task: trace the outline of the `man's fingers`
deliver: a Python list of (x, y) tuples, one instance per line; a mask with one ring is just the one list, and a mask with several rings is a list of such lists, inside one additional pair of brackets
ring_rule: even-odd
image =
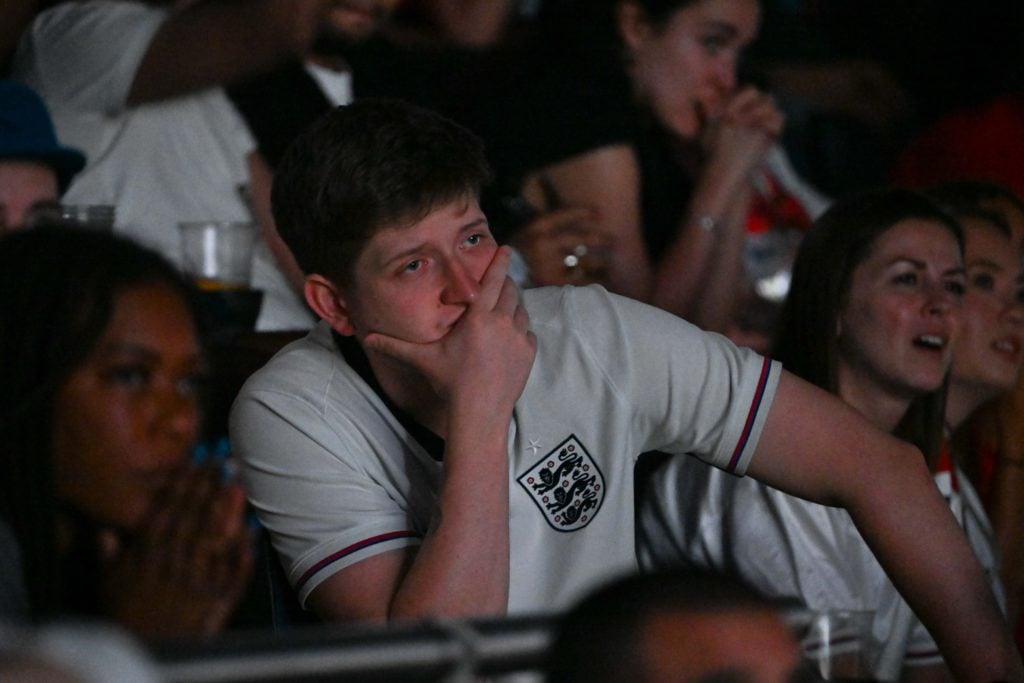
[(495, 311), (512, 313), (518, 304), (519, 292), (511, 278), (506, 276), (493, 309)]
[(529, 315), (525, 308), (517, 304), (513, 317), (514, 323), (517, 329), (521, 331), (528, 329), (529, 321)]
[(492, 260), (484, 274), (480, 283), (480, 294), (475, 305), (484, 310), (493, 310), (504, 286), (511, 259), (511, 249), (506, 246), (501, 246), (496, 251)]

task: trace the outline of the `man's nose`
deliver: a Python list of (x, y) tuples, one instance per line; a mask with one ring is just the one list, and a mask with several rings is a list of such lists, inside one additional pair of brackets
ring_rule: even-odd
[(478, 297), (481, 285), (465, 263), (458, 259), (452, 259), (446, 263), (444, 270), (445, 281), (442, 293), (442, 302), (448, 304), (466, 304), (472, 302)]

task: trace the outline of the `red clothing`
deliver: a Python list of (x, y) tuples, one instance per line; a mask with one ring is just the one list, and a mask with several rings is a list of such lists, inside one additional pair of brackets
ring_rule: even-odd
[(1024, 196), (1024, 93), (1001, 96), (977, 106), (958, 110), (944, 116), (920, 133), (901, 153), (892, 168), (891, 179), (896, 184), (914, 188), (923, 188), (945, 181), (964, 179), (986, 180), (1007, 186), (1017, 194)]

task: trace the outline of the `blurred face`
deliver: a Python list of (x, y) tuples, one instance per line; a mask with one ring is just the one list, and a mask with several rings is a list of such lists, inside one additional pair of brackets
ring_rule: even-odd
[(1022, 346), (1024, 311), (1020, 262), (1011, 240), (981, 219), (968, 218), (963, 221), (966, 236), (965, 257), (967, 272), (967, 286), (963, 301), (963, 322), (961, 335), (955, 349), (952, 377), (955, 386), (970, 386), (991, 396), (1014, 387), (1024, 357)]
[(163, 285), (148, 285), (124, 291), (118, 296), (112, 318), (94, 350), (82, 366), (78, 368), (58, 394), (55, 415), (55, 458), (58, 495), (101, 523), (130, 531), (143, 520), (152, 500), (174, 470), (185, 464), (198, 436), (199, 418), (197, 383), (202, 369), (199, 345), (188, 310), (175, 292)]
[(329, 11), (327, 21), (328, 25), (327, 34), (336, 39), (340, 39), (346, 42), (357, 42), (367, 38), (376, 32), (398, 4), (399, 0), (334, 0)]
[(637, 5), (626, 1), (619, 15), (619, 28), (631, 59), (631, 73), (637, 93), (653, 110), (663, 124), (683, 138), (694, 138), (699, 134), (706, 118), (715, 115), (736, 86), (736, 72), (741, 51), (757, 34), (760, 17), (758, 0), (699, 0), (675, 12), (663, 26), (652, 26)]
[(801, 662), (801, 652), (794, 634), (780, 617), (771, 611), (736, 610), (699, 614), (665, 614), (652, 617), (645, 627), (643, 636), (645, 664), (642, 680), (662, 682), (709, 680), (740, 680), (752, 683), (781, 683), (793, 680), (794, 674)]
[(461, 199), (437, 209), (413, 225), (383, 228), (371, 238), (357, 260), (354, 271), (354, 284), (340, 297), (348, 318), (335, 328), (342, 334), (354, 334), (360, 339), (369, 332), (378, 332), (413, 342), (425, 343), (439, 340), (449, 332), (479, 293), (481, 280), (497, 249), (497, 245), (490, 233), (486, 220), (475, 199)]
[(998, 198), (983, 204), (983, 208), (997, 212), (1000, 215), (1006, 220), (1010, 227), (1013, 235), (1012, 239), (1016, 248), (1021, 251), (1024, 251), (1024, 212), (1012, 202), (1003, 198)]
[(39, 163), (27, 161), (0, 161), (0, 235), (6, 230), (23, 226), (32, 210), (39, 207), (56, 205), (58, 199), (58, 182), (56, 174), (50, 167)]
[(868, 415), (888, 398), (907, 402), (920, 395), (940, 388), (951, 361), (953, 344), (959, 324), (960, 299), (964, 286), (963, 262), (955, 237), (941, 224), (911, 218), (898, 223), (877, 238), (866, 258), (852, 271), (848, 294), (838, 320), (839, 383), (840, 395)]

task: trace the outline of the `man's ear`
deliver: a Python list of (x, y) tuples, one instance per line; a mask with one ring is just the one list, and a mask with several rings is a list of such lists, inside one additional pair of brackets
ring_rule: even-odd
[(330, 279), (318, 274), (312, 274), (305, 277), (303, 292), (306, 302), (318, 316), (327, 321), (334, 330), (344, 336), (352, 336), (355, 331), (345, 299), (340, 289)]
[(618, 3), (616, 10), (616, 22), (619, 35), (623, 43), (629, 51), (636, 50), (641, 43), (646, 39), (650, 29), (646, 13), (639, 4), (630, 0)]

